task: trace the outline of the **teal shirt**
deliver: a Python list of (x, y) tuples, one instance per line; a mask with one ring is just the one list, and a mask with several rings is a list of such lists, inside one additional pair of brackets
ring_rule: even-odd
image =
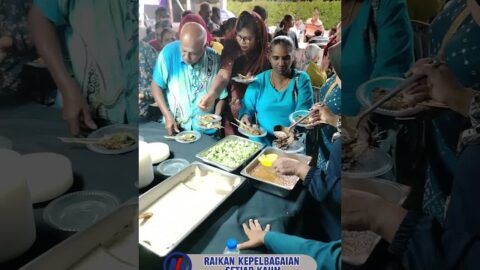
[(257, 75), (256, 80), (249, 85), (242, 101), (242, 107), (239, 114), (239, 118), (246, 114), (253, 120), (256, 114), (259, 126), (267, 131), (268, 135), (261, 141), (270, 145), (273, 139), (273, 129), (275, 125), (290, 126), (289, 115), (298, 110), (309, 110), (313, 104), (313, 91), (310, 79), (307, 73), (303, 71), (295, 71), (295, 75), (298, 79), (292, 79), (286, 89), (281, 92), (277, 91), (270, 82), (271, 69)]
[(95, 115), (109, 120), (115, 123), (122, 123), (127, 122), (136, 125), (138, 117), (138, 1), (128, 1), (106, 0), (101, 1), (89, 0), (35, 0), (34, 4), (40, 9), (43, 15), (51, 21), (54, 25), (63, 27), (67, 52), (65, 58), (71, 61), (71, 69), (80, 88)]
[(317, 262), (317, 270), (332, 270), (341, 269), (341, 240), (334, 241), (326, 243), (323, 242), (305, 239), (298, 237), (276, 232), (271, 232), (271, 231), (266, 234), (264, 239), (265, 245), (272, 253), (279, 254), (301, 254), (310, 256)]
[[(429, 160), (429, 168), (427, 176), (427, 189), (424, 201), (424, 210), (442, 222), (444, 218), (446, 197), (455, 171), (459, 165), (457, 161), (458, 156), (457, 147), (461, 132), (471, 126), (470, 120), (451, 110), (445, 110), (436, 115), (431, 124), (431, 131), (427, 138), (432, 146), (432, 150)], [(455, 32), (445, 47), (445, 62), (449, 69), (462, 86), (480, 91), (480, 25), (470, 14)], [(430, 47), (430, 56), (435, 57), (438, 53), (445, 35), (455, 19), (467, 4), (467, 0), (454, 0), (431, 22), (430, 34), (431, 38)]]
[[(342, 95), (341, 88), (338, 84), (328, 93), (329, 90), (336, 81), (337, 75), (335, 74), (326, 81), (326, 82), (320, 89), (318, 94), (319, 96), (319, 100), (323, 102), (329, 109), (333, 114), (337, 115), (341, 115), (342, 109)], [(333, 143), (332, 139), (334, 134), (337, 130), (336, 128), (329, 125), (322, 125), (320, 129), (321, 138), (321, 142), (319, 142), (319, 150), (317, 162), (317, 167), (326, 170), (327, 166), (327, 162), (329, 159)]]
[[(194, 65), (187, 64), (182, 60), (180, 41), (176, 41), (165, 46), (159, 54), (153, 73), (153, 80), (162, 90), (166, 99), (169, 108), (178, 123), (186, 130), (191, 130), (194, 119), (196, 115), (203, 114), (198, 107), (198, 103), (211, 87), (214, 79), (220, 68), (220, 56), (214, 52), (211, 48), (207, 48), (202, 58)], [(227, 93), (225, 89), (218, 98), (223, 99), (227, 97)]]
[[(396, 76), (401, 77), (406, 72), (413, 63), (414, 59), (413, 48), (413, 34), (406, 5), (404, 0), (380, 0), (380, 4), (377, 12), (377, 17), (375, 23), (371, 11), (372, 0), (364, 0), (361, 5), (356, 17), (350, 25), (342, 29), (342, 60), (342, 75), (343, 79), (342, 90), (342, 114), (350, 116), (357, 115), (361, 107), (356, 97), (356, 89), (363, 83), (373, 78), (384, 76)], [(375, 47), (371, 49), (368, 32), (369, 26), (374, 26), (377, 30), (377, 36)]]

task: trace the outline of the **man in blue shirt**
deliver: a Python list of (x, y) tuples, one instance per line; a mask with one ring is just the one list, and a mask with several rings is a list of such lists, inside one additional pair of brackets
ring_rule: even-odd
[[(165, 127), (169, 136), (179, 131), (179, 126), (184, 129), (191, 130), (193, 122), (196, 116), (203, 113), (195, 106), (207, 92), (220, 67), (220, 58), (211, 48), (207, 48), (207, 36), (203, 27), (197, 23), (192, 22), (184, 25), (181, 30), (180, 35), (180, 40), (169, 44), (163, 48), (158, 57), (153, 74), (153, 80), (151, 86), (152, 94), (164, 117)], [(220, 114), (223, 101), (220, 101), (215, 108), (215, 114)], [(218, 99), (223, 100), (227, 95), (225, 89)]]

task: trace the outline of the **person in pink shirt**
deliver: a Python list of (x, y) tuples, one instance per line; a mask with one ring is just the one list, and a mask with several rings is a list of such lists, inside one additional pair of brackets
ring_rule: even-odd
[(318, 8), (315, 8), (312, 15), (312, 18), (307, 19), (305, 23), (305, 35), (308, 39), (315, 36), (315, 31), (319, 30), (323, 33), (325, 30), (323, 24), (323, 23), (320, 19), (320, 12)]

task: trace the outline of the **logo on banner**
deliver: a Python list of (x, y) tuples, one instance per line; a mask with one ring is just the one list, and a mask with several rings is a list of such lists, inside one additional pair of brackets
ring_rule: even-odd
[(192, 268), (192, 264), (191, 260), (188, 255), (185, 254), (180, 252), (173, 252), (166, 257), (164, 261), (164, 269), (167, 270), (191, 270)]

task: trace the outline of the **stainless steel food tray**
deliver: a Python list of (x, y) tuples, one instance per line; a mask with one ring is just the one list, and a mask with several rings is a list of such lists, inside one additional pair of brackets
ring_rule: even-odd
[[(212, 146), (211, 146), (197, 154), (196, 157), (206, 163), (213, 165), (226, 171), (231, 172), (235, 171), (246, 164), (250, 159), (256, 155), (263, 149), (265, 145), (261, 143), (250, 140), (239, 136), (233, 135), (229, 135), (222, 139)], [(233, 168), (224, 165), (206, 158), (203, 155), (210, 149), (220, 144), (220, 143), (229, 141), (232, 140), (247, 141), (258, 145), (260, 148), (248, 158), (245, 160), (239, 165)]]
[[(276, 148), (271, 147), (267, 147), (259, 154), (241, 171), (241, 175), (249, 178), (254, 186), (259, 189), (281, 197), (287, 197), (294, 188), (294, 187), (289, 188), (279, 184), (263, 180), (250, 175), (250, 171), (254, 168), (259, 164), (258, 157), (264, 154), (277, 154), (279, 158), (282, 157), (286, 157), (301, 161), (305, 163), (309, 164), (312, 158), (308, 156), (302, 154), (286, 153)], [(296, 177), (298, 182), (299, 177)]]
[[(184, 229), (180, 229), (179, 237), (172, 242), (167, 241), (161, 242), (161, 246), (155, 245), (149, 245), (142, 240), (144, 235), (156, 235), (168, 233), (168, 227), (165, 231), (161, 226), (154, 226), (155, 222), (151, 223), (153, 226), (147, 227), (149, 220), (144, 224), (139, 226), (139, 244), (162, 258), (172, 251), (176, 247), (213, 212), (231, 195), (244, 183), (245, 179), (244, 177), (232, 174), (211, 166), (198, 162), (194, 162), (180, 172), (168, 178), (139, 197), (139, 215), (145, 212), (151, 207), (160, 202), (161, 198), (166, 195), (179, 184), (184, 181), (198, 168), (203, 172), (214, 172), (231, 180), (233, 184), (232, 190), (225, 195), (215, 206), (210, 209), (190, 227)], [(178, 211), (181, 209), (187, 211), (179, 211), (182, 213), (175, 213), (175, 217), (182, 215), (185, 216), (194, 216), (194, 212), (198, 210), (195, 206), (195, 197), (187, 197), (182, 200), (182, 205), (176, 204), (166, 207), (162, 207), (159, 213), (154, 213), (151, 219), (157, 217), (166, 218), (170, 215), (169, 210)], [(176, 220), (170, 220), (174, 225)], [(189, 207), (181, 207), (186, 205)]]

